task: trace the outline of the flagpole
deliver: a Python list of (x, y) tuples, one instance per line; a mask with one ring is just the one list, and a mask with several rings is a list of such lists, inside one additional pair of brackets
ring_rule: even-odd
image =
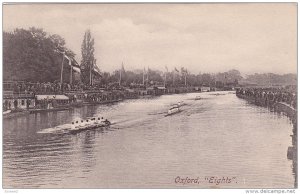
[(73, 67), (71, 63), (71, 67), (70, 78), (70, 84), (72, 84), (72, 75)]
[[(121, 68), (120, 67), (120, 71), (119, 76), (120, 74), (119, 81), (119, 86), (121, 86), (121, 82), (122, 74), (122, 68)], [(122, 66), (123, 68), (123, 63), (122, 61)]]
[(143, 70), (143, 85), (145, 85), (145, 67)]
[(173, 85), (174, 87), (175, 80), (174, 69), (173, 72)]
[(168, 70), (167, 66), (165, 66), (166, 71), (165, 72), (165, 83), (164, 84), (166, 88), (167, 75), (168, 71)]
[(93, 60), (91, 74), (91, 85), (93, 85), (93, 75), (94, 67), (95, 63), (94, 65), (94, 60)]
[(149, 67), (148, 65), (147, 76), (147, 80), (146, 85), (148, 85), (149, 81)]
[(164, 87), (166, 87), (166, 73), (165, 71), (164, 78)]
[(188, 72), (186, 68), (185, 71), (185, 75), (184, 73), (185, 77), (185, 86), (187, 86), (187, 76)]
[(61, 73), (60, 82), (61, 84), (60, 89), (62, 89), (63, 77), (63, 72), (64, 58), (64, 52), (63, 54), (63, 58), (61, 68)]

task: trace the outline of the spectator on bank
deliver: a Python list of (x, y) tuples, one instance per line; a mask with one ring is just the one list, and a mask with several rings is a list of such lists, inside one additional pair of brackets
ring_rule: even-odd
[(296, 109), (297, 103), (297, 95), (295, 90), (293, 90), (285, 88), (240, 88), (236, 91), (238, 95), (244, 95), (250, 97), (254, 97), (256, 101), (256, 99), (263, 99), (266, 105), (268, 106), (273, 104), (277, 102), (283, 102), (291, 106)]

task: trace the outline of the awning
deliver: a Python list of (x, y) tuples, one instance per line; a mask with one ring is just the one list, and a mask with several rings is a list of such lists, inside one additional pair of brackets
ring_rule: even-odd
[(157, 89), (165, 90), (167, 88), (163, 87), (157, 87)]
[(53, 99), (58, 100), (69, 100), (69, 98), (67, 96), (63, 95), (36, 95), (37, 100), (55, 100)]

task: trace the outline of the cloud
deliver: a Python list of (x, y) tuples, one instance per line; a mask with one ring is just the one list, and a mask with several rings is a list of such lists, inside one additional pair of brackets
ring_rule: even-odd
[(125, 68), (130, 69), (148, 67), (163, 70), (165, 65), (171, 68), (184, 66), (194, 73), (203, 72), (215, 72), (224, 71), (235, 68), (245, 73), (262, 72), (289, 73), (295, 73), (297, 68), (297, 7), (296, 3), (278, 4), (265, 4), (261, 3), (243, 4), (237, 4), (59, 4), (47, 5), (43, 4), (35, 5), (4, 5), (3, 20), (4, 30), (11, 30), (18, 27), (27, 28), (31, 26), (44, 28), (47, 32), (59, 34), (66, 39), (66, 43), (77, 55), (77, 60), (80, 61), (81, 53), (80, 48), (85, 30), (90, 29), (95, 40), (95, 52), (98, 66), (104, 71), (112, 71), (120, 67), (121, 63), (125, 62)]

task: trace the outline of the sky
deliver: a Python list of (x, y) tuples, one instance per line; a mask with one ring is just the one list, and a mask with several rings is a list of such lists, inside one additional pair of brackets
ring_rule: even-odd
[(297, 3), (236, 3), (206, 4), (199, 4), (21, 4), (8, 4), (3, 6), (3, 31), (12, 31), (16, 28), (26, 28), (33, 27), (42, 28), (50, 34), (58, 34), (66, 40), (66, 46), (75, 52), (77, 62), (81, 61), (81, 45), (85, 31), (89, 28), (95, 40), (95, 56), (99, 69), (111, 72), (120, 68), (122, 61), (126, 70), (148, 68), (164, 71), (166, 66), (170, 72), (175, 68), (185, 67), (192, 73), (216, 73), (235, 69), (239, 70), (242, 74), (265, 73), (269, 72), (282, 74), (289, 73), (297, 73)]

